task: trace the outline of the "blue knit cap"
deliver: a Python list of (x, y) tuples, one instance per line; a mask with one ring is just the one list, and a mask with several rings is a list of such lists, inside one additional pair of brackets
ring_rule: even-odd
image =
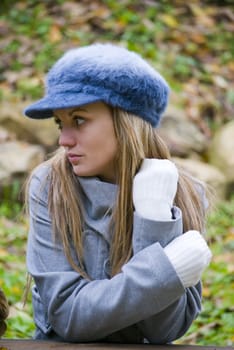
[(143, 59), (137, 54), (124, 48), (111, 44), (102, 44), (98, 43), (83, 47), (69, 50), (56, 62), (47, 75), (46, 84), (46, 93), (44, 97), (37, 102), (32, 104), (25, 109), (25, 113), (28, 117), (38, 119), (49, 118), (53, 116), (53, 110), (76, 107), (95, 102), (102, 101), (112, 106), (119, 107), (140, 117), (155, 126), (159, 124), (163, 112), (167, 104), (168, 98), (169, 88), (163, 77), (157, 72)]

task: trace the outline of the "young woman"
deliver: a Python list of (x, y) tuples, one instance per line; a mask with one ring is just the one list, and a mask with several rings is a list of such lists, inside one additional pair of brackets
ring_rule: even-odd
[(61, 147), (51, 159), (38, 167), (31, 175), (28, 194), (29, 199), (30, 227), (27, 252), (27, 267), (35, 283), (32, 292), (36, 329), (35, 338), (63, 341), (80, 342), (168, 343), (182, 336), (197, 316), (201, 308), (201, 274), (211, 258), (210, 250), (199, 232), (203, 232), (205, 223), (204, 192), (200, 184), (178, 170), (170, 159), (169, 151), (157, 134), (157, 127), (167, 103), (168, 86), (164, 79), (145, 61), (137, 54), (111, 44), (94, 44), (86, 47), (70, 50), (61, 57), (48, 73), (45, 97), (28, 107), (24, 113), (29, 117), (37, 119), (53, 117), (60, 130), (59, 143)]

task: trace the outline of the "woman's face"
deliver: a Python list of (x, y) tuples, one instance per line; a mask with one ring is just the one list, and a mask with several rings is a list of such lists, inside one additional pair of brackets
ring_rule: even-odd
[(73, 168), (74, 173), (79, 176), (99, 176), (103, 181), (115, 182), (116, 178), (116, 174), (114, 165), (117, 152), (117, 142), (114, 130), (113, 122), (110, 108), (105, 104), (101, 102), (97, 102), (80, 107), (65, 109), (60, 109), (54, 110), (54, 114), (55, 122), (58, 124), (61, 131), (59, 139), (59, 144), (65, 148), (67, 157)]

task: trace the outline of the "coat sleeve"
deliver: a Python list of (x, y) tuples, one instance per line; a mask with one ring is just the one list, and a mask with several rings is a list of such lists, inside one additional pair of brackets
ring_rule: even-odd
[[(43, 188), (40, 174), (36, 173), (32, 178), (29, 197), (30, 221), (30, 227), (27, 250), (27, 264), (29, 272), (33, 276), (44, 310), (47, 314), (48, 324), (64, 341), (83, 342), (100, 340), (115, 332), (134, 324), (139, 324), (146, 336), (152, 333), (152, 327), (157, 326), (152, 318), (170, 307), (174, 315), (180, 304), (186, 309), (187, 302), (184, 289), (172, 265), (158, 242), (152, 244), (136, 253), (128, 263), (123, 266), (122, 271), (111, 279), (94, 280), (90, 281), (83, 278), (75, 271), (71, 267), (67, 261), (60, 245), (54, 242), (51, 230), (51, 222), (47, 207), (47, 191)], [(159, 315), (156, 322), (161, 322)], [(41, 311), (34, 308), (36, 313)], [(142, 320), (147, 320), (142, 324)]]
[[(201, 285), (200, 281), (197, 285), (186, 289), (179, 298), (158, 313), (149, 318), (145, 319), (138, 323), (138, 326), (143, 335), (150, 343), (160, 344), (171, 342), (184, 335), (201, 310)], [(133, 250), (134, 254), (138, 254), (143, 249), (157, 242), (159, 243), (161, 247), (165, 247), (168, 243), (183, 233), (182, 216), (181, 210), (177, 207), (173, 207), (173, 219), (164, 222), (147, 220), (135, 214), (134, 217), (133, 244)], [(155, 230), (151, 230), (153, 226)]]

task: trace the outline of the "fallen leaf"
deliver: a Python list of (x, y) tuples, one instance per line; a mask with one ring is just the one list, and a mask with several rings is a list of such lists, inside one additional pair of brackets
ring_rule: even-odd
[(2, 248), (0, 248), (0, 258), (4, 257), (8, 255), (7, 250), (6, 250)]
[(172, 28), (176, 28), (180, 25), (179, 24), (175, 17), (172, 16), (167, 14), (162, 14), (164, 15), (160, 15), (162, 16), (160, 17), (163, 22), (168, 26)]
[(215, 75), (214, 74), (212, 78), (214, 83), (218, 86), (225, 89), (226, 88), (227, 88), (229, 84), (228, 83), (222, 76)]
[(62, 40), (62, 36), (59, 26), (58, 26), (54, 24), (54, 25), (51, 26), (49, 34), (49, 38), (50, 42), (54, 43), (57, 42), (61, 41)]

